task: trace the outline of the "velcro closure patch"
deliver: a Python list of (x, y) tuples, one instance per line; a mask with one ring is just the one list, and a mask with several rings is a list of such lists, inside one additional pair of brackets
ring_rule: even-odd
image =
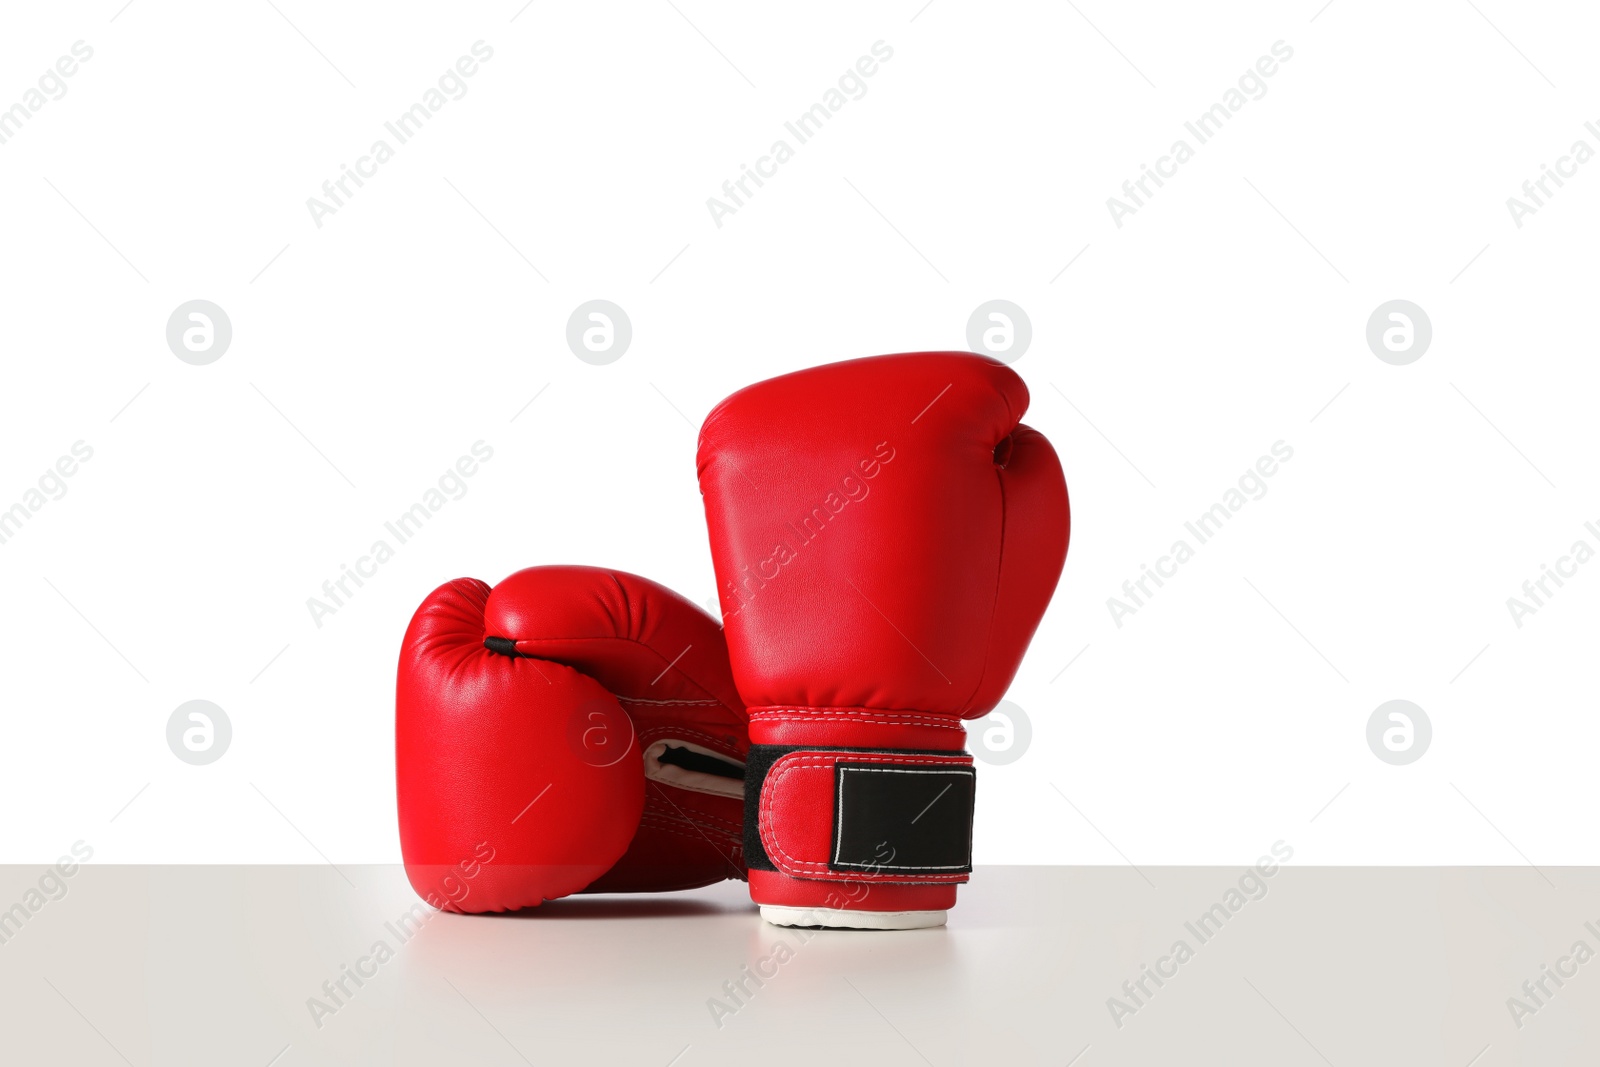
[(972, 766), (918, 766), (890, 765), (871, 762), (840, 762), (835, 765), (836, 787), (832, 853), (829, 865), (834, 870), (909, 873), (971, 872), (972, 828), (975, 799), (975, 774)]

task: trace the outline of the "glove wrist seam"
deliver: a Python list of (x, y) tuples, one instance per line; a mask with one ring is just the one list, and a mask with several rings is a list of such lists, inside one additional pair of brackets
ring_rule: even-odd
[(832, 706), (776, 705), (751, 707), (747, 710), (751, 722), (851, 722), (867, 725), (912, 726), (963, 731), (962, 719), (957, 715), (909, 709), (888, 709), (859, 706)]

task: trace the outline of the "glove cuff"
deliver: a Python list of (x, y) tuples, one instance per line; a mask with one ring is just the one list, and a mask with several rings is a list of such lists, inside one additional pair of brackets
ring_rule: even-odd
[(909, 885), (965, 882), (970, 875), (975, 776), (972, 758), (965, 752), (762, 744), (752, 746), (745, 771), (745, 853), (749, 868), (819, 881)]

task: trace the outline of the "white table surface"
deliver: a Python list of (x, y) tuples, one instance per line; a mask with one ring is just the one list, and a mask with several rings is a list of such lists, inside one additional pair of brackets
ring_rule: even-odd
[[(0, 946), (0, 1063), (271, 1065), (628, 1063), (655, 1067), (761, 1063), (984, 1064), (1106, 1064), (1445, 1065), (1600, 1063), (1600, 958), (1562, 963), (1579, 940), (1600, 953), (1600, 870), (1589, 868), (1282, 868), (1202, 943), (1186, 926), (1236, 886), (1244, 868), (980, 867), (945, 929), (903, 932), (789, 931), (762, 923), (739, 883), (659, 897), (577, 897), (511, 916), (432, 916), (404, 941), (392, 927), (415, 901), (398, 867), (128, 867), (86, 865)], [(1182, 939), (1194, 954), (1130, 1013), (1114, 1021), (1109, 997), (1136, 1006), (1122, 990)], [(25, 899), (44, 868), (0, 867), (0, 908)], [(1536, 1004), (1521, 989), (1547, 966), (1575, 972)], [(737, 1004), (724, 989), (750, 967), (772, 975)], [(355, 965), (372, 974), (334, 1002), (322, 988)], [(393, 958), (362, 963), (382, 941)], [(1510, 997), (1536, 1009), (1513, 1020)], [(334, 1010), (312, 1014), (311, 997)]]

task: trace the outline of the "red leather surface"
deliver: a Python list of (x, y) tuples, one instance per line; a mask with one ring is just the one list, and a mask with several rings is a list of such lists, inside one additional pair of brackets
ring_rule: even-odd
[[(733, 394), (711, 411), (700, 433), (698, 467), (735, 679), (748, 707), (804, 706), (891, 709), (961, 718), (981, 717), (1004, 695), (1055, 586), (1068, 549), (1069, 513), (1065, 483), (1055, 453), (1043, 436), (1020, 424), (1029, 396), (1020, 376), (996, 361), (968, 353), (942, 352), (884, 356), (827, 365), (764, 381)], [(840, 723), (833, 743), (878, 745), (881, 731)], [(773, 743), (762, 726), (755, 733), (757, 743)], [(1009, 438), (1002, 467), (995, 449)]]
[[(716, 621), (665, 587), (625, 573), (586, 567), (540, 567), (518, 572), (492, 590), (479, 580), (457, 579), (430, 593), (410, 623), (400, 657), (396, 710), (396, 761), (402, 854), (414, 889), (437, 907), (470, 912), (516, 909), (575, 892), (690, 888), (743, 874), (740, 833), (742, 801), (645, 780), (641, 752), (659, 737), (684, 740), (741, 762), (748, 750), (744, 712), (733, 686), (725, 646)], [(524, 655), (506, 656), (484, 648), (485, 637), (509, 638)]]
[(972, 767), (970, 756), (812, 751), (786, 753), (774, 763), (764, 783), (757, 817), (760, 836), (767, 855), (779, 871), (797, 878), (878, 883), (956, 883), (968, 881), (968, 872), (943, 872), (839, 871), (830, 869), (836, 801), (835, 765), (842, 760), (852, 764), (916, 767), (953, 766)]

